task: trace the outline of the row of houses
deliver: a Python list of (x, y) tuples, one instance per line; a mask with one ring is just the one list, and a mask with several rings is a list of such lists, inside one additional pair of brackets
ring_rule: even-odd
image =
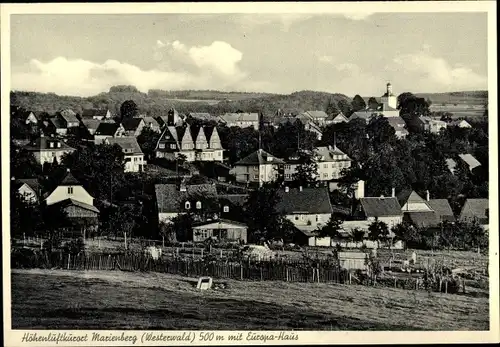
[[(413, 191), (402, 191), (396, 195), (394, 189), (392, 197), (360, 197), (359, 203), (352, 213), (349, 209), (331, 204), (327, 188), (290, 188), (286, 186), (279, 190), (280, 200), (275, 209), (284, 214), (296, 229), (296, 242), (313, 246), (331, 246), (335, 241), (328, 238), (318, 238), (317, 230), (327, 223), (333, 213), (343, 215), (346, 219), (341, 226), (341, 234), (348, 235), (355, 229), (364, 230), (367, 236), (369, 225), (376, 220), (384, 222), (391, 228), (403, 222), (407, 222), (417, 227), (428, 228), (437, 228), (445, 221), (454, 223), (456, 219), (447, 199), (430, 199), (429, 194), (425, 200)], [(199, 197), (210, 197), (220, 202), (220, 209), (205, 220), (199, 220), (195, 225), (194, 241), (202, 241), (210, 237), (234, 241), (239, 240), (246, 241), (246, 225), (240, 221), (232, 221), (226, 217), (235, 204), (242, 206), (246, 200), (246, 194), (232, 195), (220, 194), (214, 184), (187, 185), (159, 184), (155, 187), (159, 221), (167, 223), (180, 214), (186, 213), (192, 209), (203, 210), (205, 207)], [(477, 221), (486, 227), (488, 223), (488, 199), (467, 199), (458, 218), (462, 221)]]

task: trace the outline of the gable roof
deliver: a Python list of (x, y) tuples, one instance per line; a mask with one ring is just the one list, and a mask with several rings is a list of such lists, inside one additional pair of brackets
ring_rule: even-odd
[(135, 137), (118, 137), (114, 138), (107, 138), (106, 141), (111, 145), (115, 145), (115, 144), (121, 147), (123, 152), (126, 154), (141, 154), (143, 153)]
[(73, 175), (68, 169), (67, 173), (66, 174), (58, 186), (66, 186), (81, 185), (81, 184)]
[(454, 222), (455, 220), (454, 214), (450, 205), (447, 199), (430, 199), (427, 203), (431, 208), (437, 216), (438, 220), (443, 221), (445, 221)]
[(120, 126), (121, 125), (117, 123), (113, 123), (101, 122), (97, 128), (95, 134), (95, 135), (104, 136), (114, 136), (116, 132)]
[(159, 213), (174, 213), (185, 212), (184, 207), (182, 204), (191, 197), (200, 195), (205, 196), (216, 196), (217, 194), (216, 186), (212, 184), (186, 185), (186, 191), (181, 191), (178, 185), (174, 184), (155, 184), (155, 193)]
[[(42, 150), (59, 151), (74, 151), (75, 149), (71, 147), (61, 140), (57, 138), (43, 136), (43, 137), (38, 138), (33, 142), (25, 146), (24, 148), (29, 151), (38, 151)], [(55, 146), (51, 148), (49, 144), (51, 141), (55, 142), (60, 143), (60, 147)]]
[(405, 189), (398, 193), (396, 197), (399, 203), (402, 208), (406, 203), (426, 203), (426, 200), (424, 199), (413, 190), (409, 189)]
[(251, 153), (251, 154), (235, 163), (234, 165), (248, 165), (271, 164), (283, 164), (285, 163), (282, 159), (278, 158), (267, 152), (261, 149), (260, 149), (252, 153)]
[(335, 115), (333, 115), (333, 114), (327, 117), (326, 120), (332, 120), (332, 121), (338, 118), (339, 120), (347, 122), (348, 120), (348, 118), (341, 112), (340, 112)]
[(34, 190), (37, 195), (41, 192), (41, 185), (37, 178), (25, 178), (23, 179), (15, 179), (14, 184), (15, 184), (17, 189), (19, 189), (22, 185), (26, 184), (28, 186), (33, 190)]
[(281, 198), (276, 207), (277, 210), (286, 214), (302, 213), (313, 214), (331, 214), (333, 210), (331, 205), (327, 187), (323, 188), (303, 188), (301, 192), (300, 189), (296, 188), (291, 189), (287, 192), (284, 190), (279, 190), (279, 195)]
[(60, 116), (67, 122), (77, 123), (79, 122), (74, 111), (70, 109), (66, 109), (60, 112), (59, 111)]
[(470, 123), (463, 119), (461, 120), (454, 120), (450, 122), (451, 125), (458, 126), (471, 127)]
[[(327, 146), (320, 146), (315, 149), (315, 153), (323, 159), (318, 160), (322, 162), (334, 160), (334, 156), (340, 155), (342, 156), (346, 156), (346, 154), (337, 147)], [(349, 157), (346, 158), (349, 159)]]
[(127, 119), (123, 119), (122, 124), (123, 128), (127, 131), (133, 131), (137, 130), (141, 123), (142, 122), (144, 122), (143, 118), (125, 118)]
[(459, 154), (459, 157), (468, 165), (470, 170), (472, 171), (475, 168), (481, 166), (481, 163), (474, 157), (470, 154)]
[(57, 117), (52, 117), (54, 118), (50, 118), (49, 121), (56, 129), (64, 129), (66, 128), (66, 124), (64, 124), (63, 120)]
[(460, 220), (463, 221), (470, 219), (476, 218), (482, 223), (487, 223), (489, 218), (487, 215), (487, 210), (489, 210), (489, 199), (480, 198), (478, 199), (467, 199), (461, 211), (460, 216)]
[(97, 129), (99, 125), (101, 122), (101, 120), (89, 118), (82, 119), (82, 124), (88, 129)]
[(396, 216), (402, 216), (401, 206), (399, 205), (398, 200), (394, 197), (366, 197), (364, 198), (360, 198), (360, 202), (366, 217), (373, 217)]

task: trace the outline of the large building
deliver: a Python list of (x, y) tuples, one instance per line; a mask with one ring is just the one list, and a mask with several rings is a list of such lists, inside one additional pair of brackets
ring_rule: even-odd
[(259, 128), (259, 113), (225, 113), (219, 117), (221, 123), (226, 125), (228, 127), (232, 127), (236, 126), (241, 128), (252, 127), (256, 130), (260, 129)]
[(163, 131), (155, 150), (157, 158), (166, 158), (172, 160), (181, 154), (185, 156), (187, 161), (216, 161), (223, 162), (223, 150), (217, 128), (213, 126), (196, 127), (188, 125), (184, 127), (166, 126)]
[(266, 182), (270, 182), (276, 180), (282, 167), (285, 163), (282, 159), (278, 158), (267, 152), (261, 149), (259, 149), (234, 164), (234, 167), (230, 170), (230, 174), (234, 176), (237, 182), (250, 183), (257, 183), (261, 185)]
[(116, 138), (108, 138), (105, 140), (107, 144), (112, 145), (117, 145), (121, 148), (124, 155), (125, 165), (124, 172), (143, 172), (146, 164), (144, 160), (144, 155), (135, 137), (118, 137)]
[(59, 163), (61, 163), (62, 157), (67, 154), (74, 152), (75, 150), (60, 139), (53, 137), (46, 137), (42, 135), (32, 143), (28, 144), (25, 149), (32, 152), (37, 162), (41, 164), (47, 163), (52, 164), (55, 160)]
[[(342, 151), (337, 147), (328, 146), (326, 147), (317, 147), (314, 151), (313, 156), (318, 166), (317, 169), (317, 175), (316, 177), (317, 181), (327, 181), (339, 179), (341, 176), (341, 171), (350, 167), (352, 160)], [(285, 181), (293, 181), (293, 177), (296, 172), (298, 166), (301, 165), (301, 161), (299, 153), (294, 153), (287, 158), (284, 168)]]

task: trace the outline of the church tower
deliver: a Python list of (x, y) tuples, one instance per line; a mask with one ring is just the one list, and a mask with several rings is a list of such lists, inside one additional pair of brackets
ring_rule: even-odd
[(386, 86), (386, 93), (381, 97), (381, 101), (385, 108), (389, 107), (390, 108), (396, 109), (397, 107), (397, 97), (393, 94), (392, 87), (391, 83), (389, 81)]

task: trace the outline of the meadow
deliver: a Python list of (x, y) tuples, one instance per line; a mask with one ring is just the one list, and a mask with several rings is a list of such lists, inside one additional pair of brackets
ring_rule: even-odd
[(12, 329), (151, 329), (273, 330), (489, 330), (489, 303), (487, 290), (475, 289), (477, 295), (463, 294), (449, 294), (367, 286), (318, 283), (295, 283), (276, 281), (261, 281), (214, 280), (216, 284), (224, 283), (224, 289), (200, 291), (195, 288), (196, 279), (161, 273), (142, 273), (111, 271), (74, 271), (34, 269), (28, 270), (13, 270), (11, 275), (12, 285)]

